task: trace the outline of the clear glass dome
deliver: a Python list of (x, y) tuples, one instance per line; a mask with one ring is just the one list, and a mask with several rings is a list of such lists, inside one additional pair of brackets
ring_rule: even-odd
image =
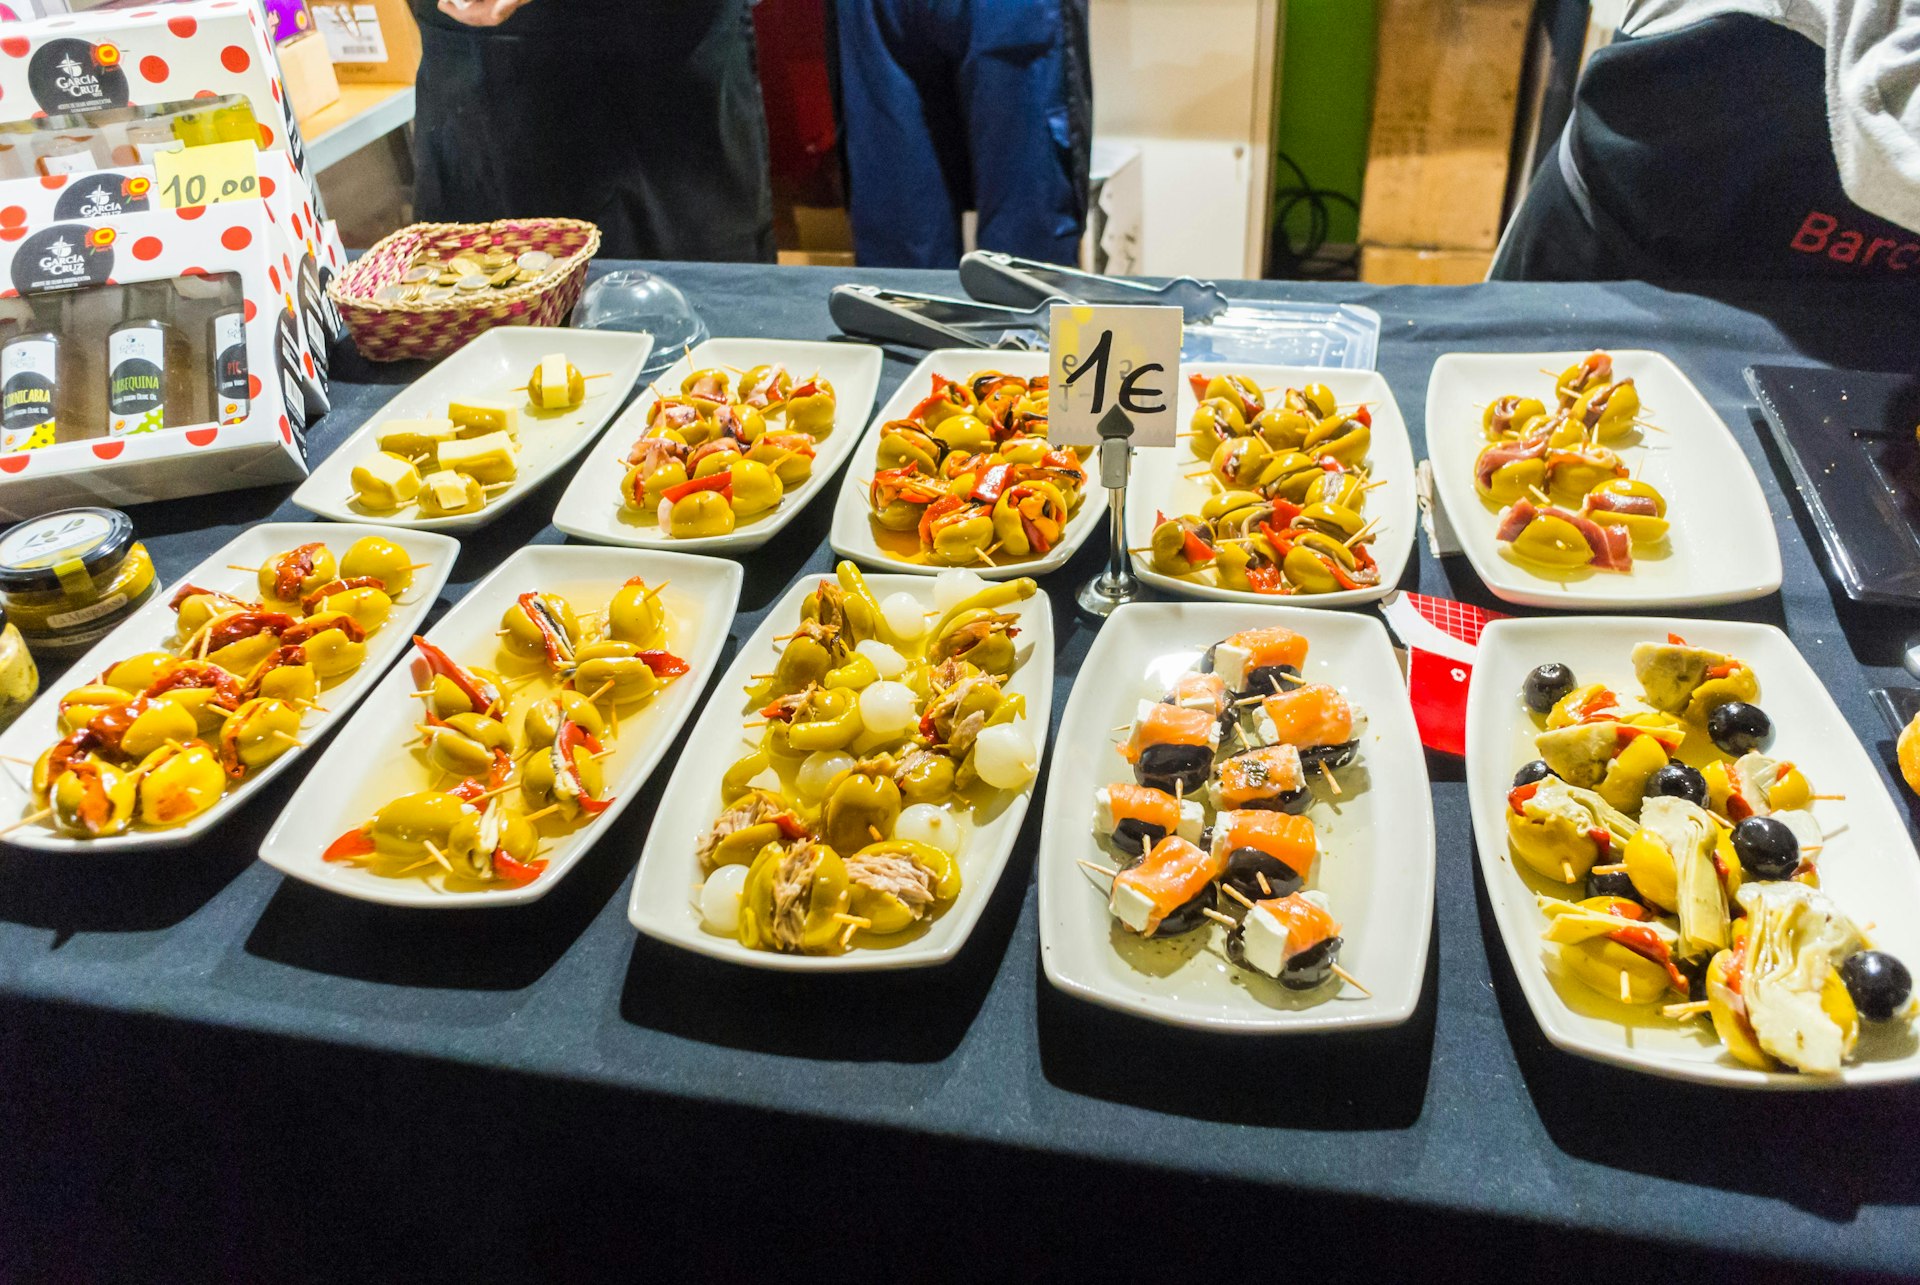
[(574, 327), (616, 330), (651, 334), (655, 342), (642, 376), (642, 384), (680, 359), (688, 350), (709, 337), (708, 327), (681, 290), (667, 279), (642, 269), (627, 269), (606, 273), (588, 284), (571, 320)]

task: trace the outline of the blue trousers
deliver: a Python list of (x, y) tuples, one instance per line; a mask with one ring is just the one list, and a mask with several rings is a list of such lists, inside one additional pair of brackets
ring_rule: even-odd
[(1091, 109), (1086, 0), (836, 0), (837, 48), (855, 250), (862, 265), (951, 268), (961, 255), (961, 213), (977, 209), (979, 247), (1057, 263), (1073, 264), (1086, 220)]

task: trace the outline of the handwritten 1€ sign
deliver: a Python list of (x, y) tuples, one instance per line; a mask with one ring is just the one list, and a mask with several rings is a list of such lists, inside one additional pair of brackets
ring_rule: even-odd
[(259, 198), (256, 146), (251, 141), (232, 141), (160, 151), (154, 155), (155, 181), (163, 205), (175, 208), (202, 206), (221, 202)]
[(1055, 304), (1050, 311), (1050, 356), (1049, 437), (1060, 444), (1085, 445), (1099, 442), (1098, 423), (1117, 407), (1132, 424), (1131, 446), (1175, 446), (1178, 432), (1175, 409), (1182, 338), (1182, 310), (1176, 307)]

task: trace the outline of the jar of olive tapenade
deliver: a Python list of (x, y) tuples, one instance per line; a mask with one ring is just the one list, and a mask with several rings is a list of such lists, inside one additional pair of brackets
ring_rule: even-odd
[(38, 690), (38, 670), (19, 630), (7, 617), (4, 607), (0, 607), (0, 731), (11, 724), (31, 703)]
[(155, 590), (156, 579), (151, 557), (134, 536), (134, 526), (128, 515), (114, 509), (88, 507), (64, 510), (25, 521), (0, 534), (0, 603), (34, 654), (42, 658), (69, 658), (90, 646), (137, 610)]

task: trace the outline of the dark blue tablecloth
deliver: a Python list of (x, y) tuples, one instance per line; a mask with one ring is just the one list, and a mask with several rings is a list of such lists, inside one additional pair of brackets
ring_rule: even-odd
[[(1920, 1272), (1920, 1093), (1910, 1090), (1756, 1096), (1680, 1086), (1579, 1060), (1547, 1047), (1519, 993), (1479, 885), (1460, 763), (1432, 760), (1440, 865), (1434, 941), (1422, 1006), (1401, 1030), (1363, 1036), (1251, 1041), (1201, 1037), (1095, 1010), (1055, 994), (1039, 971), (1031, 864), (1040, 825), (1084, 823), (1031, 812), (1016, 855), (963, 955), (940, 971), (818, 979), (737, 970), (639, 938), (624, 920), (628, 879), (674, 754), (649, 790), (560, 887), (527, 909), (429, 916), (368, 906), (287, 881), (252, 857), (292, 779), (198, 847), (134, 859), (0, 855), (0, 1172), (2, 1274), (86, 1276), (101, 1263), (181, 1260), (220, 1274), (250, 1273), (285, 1249), (345, 1264), (430, 1243), (469, 1274), (580, 1262), (641, 1262), (663, 1250), (662, 1223), (698, 1237), (680, 1263), (782, 1266), (857, 1243), (856, 1274), (1063, 1268), (1104, 1252), (1167, 1271), (1222, 1245), (1265, 1246), (1279, 1260), (1449, 1276), (1482, 1249), (1504, 1266), (1616, 1277), (1631, 1265), (1697, 1263), (1702, 1250), (1802, 1267)], [(1758, 360), (1913, 369), (1911, 293), (1756, 287), (1716, 296), (1633, 285), (1501, 285), (1440, 289), (1262, 283), (1238, 292), (1365, 303), (1384, 318), (1379, 363), (1419, 444), (1430, 366), (1447, 350), (1651, 347), (1671, 354), (1733, 428), (1768, 493), (1786, 567), (1781, 595), (1712, 613), (1783, 625), (1898, 782), (1865, 688), (1894, 679), (1910, 616), (1837, 605), (1748, 411), (1741, 367)], [(827, 338), (829, 270), (666, 265), (718, 335)], [(278, 488), (145, 507), (133, 514), (165, 577), (176, 577), (248, 523), (304, 517)], [(736, 646), (796, 576), (828, 570), (826, 497), (748, 562)], [(469, 541), (445, 596), (452, 601), (516, 546), (561, 538), (547, 523), (565, 476)], [(312, 448), (326, 453), (420, 368), (374, 366), (346, 353)], [(1092, 637), (1070, 600), (1103, 554), (1093, 546), (1044, 584), (1055, 595), (1062, 702)], [(1405, 586), (1493, 605), (1463, 560), (1439, 564), (1422, 551)], [(952, 292), (945, 274), (858, 274), (854, 278)], [(912, 363), (891, 356), (880, 389), (885, 398)]]

